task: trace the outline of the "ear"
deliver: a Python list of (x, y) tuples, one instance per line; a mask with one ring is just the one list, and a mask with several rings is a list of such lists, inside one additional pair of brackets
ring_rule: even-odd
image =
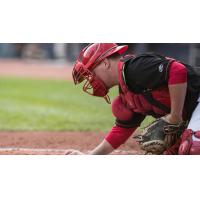
[(110, 60), (106, 58), (105, 57), (104, 62), (106, 69), (109, 69), (111, 66)]

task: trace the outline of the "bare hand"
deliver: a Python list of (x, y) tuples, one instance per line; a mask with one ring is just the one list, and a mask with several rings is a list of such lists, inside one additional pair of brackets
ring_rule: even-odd
[(84, 155), (84, 153), (77, 150), (71, 149), (70, 149), (66, 151), (65, 154), (66, 155)]

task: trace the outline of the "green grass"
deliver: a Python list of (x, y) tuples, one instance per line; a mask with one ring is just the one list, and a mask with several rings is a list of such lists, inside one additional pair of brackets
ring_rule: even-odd
[[(75, 87), (71, 82), (50, 80), (37, 80), (6, 78), (0, 78), (0, 130), (6, 130), (49, 131), (107, 131), (111, 128), (114, 122), (114, 118), (112, 115), (110, 105), (106, 104), (101, 98), (93, 97), (83, 93), (81, 87)], [(115, 96), (117, 92), (114, 89), (111, 96)]]

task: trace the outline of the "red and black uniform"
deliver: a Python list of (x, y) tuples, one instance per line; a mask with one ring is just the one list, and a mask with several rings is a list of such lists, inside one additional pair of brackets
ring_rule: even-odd
[[(155, 54), (143, 54), (136, 57), (134, 56), (129, 56), (125, 58), (120, 62), (118, 67), (119, 71), (119, 95), (113, 103), (112, 106), (113, 113), (116, 118), (116, 124), (105, 138), (114, 148), (118, 148), (122, 144), (131, 136), (135, 129), (139, 127), (141, 123), (147, 115), (151, 115), (156, 118), (163, 116), (170, 113), (170, 96), (168, 86), (169, 85), (184, 83), (188, 82), (187, 93), (183, 113), (183, 118), (186, 120), (190, 118), (196, 104), (200, 89), (200, 80), (195, 77), (195, 73), (192, 67), (170, 58)], [(124, 108), (121, 111), (120, 108)]]

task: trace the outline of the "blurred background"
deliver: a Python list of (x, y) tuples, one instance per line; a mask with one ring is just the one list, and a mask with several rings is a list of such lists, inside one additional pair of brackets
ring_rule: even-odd
[[(61, 61), (74, 62), (77, 55), (82, 48), (88, 44), (86, 43), (31, 43), (0, 43), (0, 58), (20, 59), (47, 60)], [(193, 65), (200, 65), (200, 44), (182, 43), (128, 43), (129, 47), (129, 53), (133, 53), (138, 54), (146, 52), (155, 52), (170, 56)]]

